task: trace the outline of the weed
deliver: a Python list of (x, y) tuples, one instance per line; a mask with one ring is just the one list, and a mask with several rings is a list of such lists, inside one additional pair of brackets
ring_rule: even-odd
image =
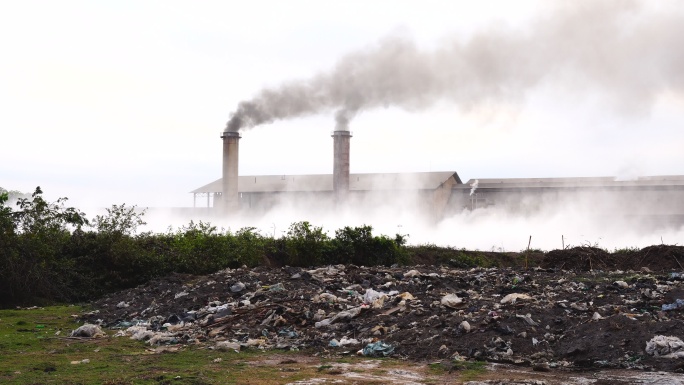
[(449, 261), (449, 265), (459, 268), (486, 267), (491, 267), (495, 265), (495, 263), (482, 254), (477, 253), (473, 254), (470, 254), (464, 251), (460, 251), (456, 256), (452, 257)]
[(453, 366), (451, 370), (458, 370), (460, 374), (459, 378), (463, 381), (468, 381), (475, 380), (479, 377), (486, 372), (486, 363), (482, 361), (456, 361)]

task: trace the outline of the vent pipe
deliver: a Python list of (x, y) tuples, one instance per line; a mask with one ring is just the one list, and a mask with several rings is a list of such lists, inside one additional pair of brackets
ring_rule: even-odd
[(352, 136), (350, 131), (340, 130), (335, 130), (332, 135), (334, 142), (333, 187), (333, 189), (336, 203), (341, 203), (345, 201), (349, 192), (350, 176), (350, 139)]
[(238, 132), (225, 131), (220, 134), (223, 141), (222, 187), (222, 206), (224, 211), (229, 213), (237, 211), (239, 207), (238, 192), (238, 178), (239, 140), (241, 137)]

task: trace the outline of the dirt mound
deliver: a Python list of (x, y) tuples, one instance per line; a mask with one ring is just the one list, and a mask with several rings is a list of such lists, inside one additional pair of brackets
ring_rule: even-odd
[(606, 271), (619, 270), (641, 270), (645, 268), (654, 271), (661, 271), (684, 270), (684, 246), (659, 245), (644, 248), (640, 250), (622, 250), (611, 253), (599, 248), (585, 246), (551, 251), (547, 253), (539, 265), (548, 268), (583, 271), (600, 270)]
[(616, 262), (616, 258), (605, 250), (598, 248), (597, 247), (577, 247), (560, 250), (555, 250), (548, 252), (541, 264), (542, 267), (570, 270), (588, 271), (593, 270), (614, 270)]
[(632, 269), (637, 269), (641, 266), (646, 266), (655, 271), (661, 271), (684, 270), (684, 246), (660, 245), (650, 246), (642, 249), (638, 252), (633, 260), (635, 262), (631, 266)]
[[(678, 370), (681, 361), (650, 356), (644, 350), (647, 342), (659, 334), (684, 339), (684, 286), (680, 270), (666, 273), (596, 271), (618, 264), (611, 255), (594, 248), (574, 248), (551, 256), (567, 270), (544, 268), (529, 269), (495, 268), (458, 269), (449, 266), (367, 267), (340, 265), (309, 269), (289, 267), (226, 270), (207, 276), (173, 275), (133, 289), (111, 295), (92, 304), (96, 311), (83, 316), (84, 320), (119, 330), (119, 335), (137, 336), (151, 344), (201, 344), (218, 349), (311, 349), (322, 354), (387, 354), (419, 360), (450, 359), (475, 359), (526, 365), (547, 365), (551, 367), (601, 367)], [(648, 250), (648, 256), (672, 254), (673, 248)]]

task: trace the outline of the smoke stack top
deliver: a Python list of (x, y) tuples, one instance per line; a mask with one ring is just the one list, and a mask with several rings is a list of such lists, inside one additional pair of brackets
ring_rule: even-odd
[(393, 106), (408, 110), (424, 109), (440, 101), (449, 101), (466, 111), (477, 105), (495, 102), (521, 102), (530, 90), (546, 82), (582, 93), (596, 94), (621, 111), (634, 114), (648, 111), (656, 98), (667, 92), (684, 94), (684, 45), (680, 42), (684, 33), (684, 11), (679, 7), (648, 7), (652, 2), (610, 1), (561, 2), (548, 14), (531, 23), (529, 29), (519, 30), (497, 25), (475, 34), (469, 40), (451, 38), (434, 50), (422, 50), (410, 39), (403, 36), (391, 36), (370, 47), (343, 56), (332, 69), (307, 79), (294, 80), (275, 87), (262, 89), (252, 99), (241, 101), (231, 116), (225, 130), (235, 132), (284, 119), (335, 112), (336, 130), (347, 130), (350, 120), (362, 110)]

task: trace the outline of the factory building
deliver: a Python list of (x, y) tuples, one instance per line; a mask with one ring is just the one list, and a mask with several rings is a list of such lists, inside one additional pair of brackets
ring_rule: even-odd
[[(352, 207), (367, 205), (375, 207), (379, 205), (401, 203), (437, 214), (444, 211), (452, 192), (452, 187), (463, 183), (456, 172), (424, 172), (422, 173), (380, 173), (348, 174), (345, 190), (342, 194), (346, 204)], [(238, 192), (237, 197), (238, 207), (243, 210), (249, 210), (257, 213), (266, 211), (279, 204), (321, 209), (332, 209), (340, 205), (340, 192), (335, 190), (335, 176), (331, 174), (320, 174), (318, 175), (277, 175), (239, 176), (237, 180)], [(199, 197), (209, 197), (208, 202), (221, 202), (223, 180), (220, 179), (192, 191), (197, 203)]]
[(500, 207), (513, 214), (534, 213), (542, 208), (575, 206), (589, 211), (594, 215), (612, 217), (647, 217), (654, 221), (659, 218), (667, 222), (684, 223), (684, 176), (678, 175), (669, 176), (647, 176), (632, 178), (598, 177), (548, 178), (511, 178), (470, 180), (464, 184), (454, 186), (449, 210), (472, 210), (491, 207)]
[(684, 176), (653, 176), (624, 179), (611, 177), (472, 179), (463, 184), (457, 171), (400, 173), (376, 173), (350, 174), (350, 143), (352, 135), (349, 131), (333, 131), (333, 173), (314, 175), (262, 175), (250, 176), (238, 175), (239, 147), (240, 136), (238, 132), (225, 131), (220, 134), (223, 141), (223, 165), (222, 178), (191, 191), (195, 206), (204, 206), (201, 199), (206, 197), (206, 206), (218, 213), (229, 216), (238, 211), (248, 211), (255, 214), (264, 213), (277, 205), (286, 204), (298, 208), (329, 210), (343, 207), (363, 210), (365, 204), (369, 207), (389, 206), (409, 208), (431, 214), (435, 220), (463, 211), (494, 207), (504, 209), (513, 214), (533, 213), (541, 208), (558, 207), (581, 204), (584, 209), (589, 208), (593, 214), (606, 216), (629, 215), (661, 219), (667, 222), (684, 223)]

